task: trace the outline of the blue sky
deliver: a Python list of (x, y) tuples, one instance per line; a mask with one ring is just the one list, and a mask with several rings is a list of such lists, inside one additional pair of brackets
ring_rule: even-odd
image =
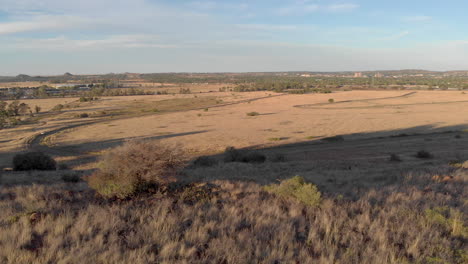
[(205, 0), (193, 1), (171, 0), (0, 0), (0, 75), (39, 74), (134, 72), (173, 72), (322, 71), (406, 69), (455, 70), (462, 69), (468, 70), (468, 19), (464, 13), (468, 10), (468, 2), (460, 0), (397, 0), (389, 1), (367, 0), (285, 0), (215, 1)]

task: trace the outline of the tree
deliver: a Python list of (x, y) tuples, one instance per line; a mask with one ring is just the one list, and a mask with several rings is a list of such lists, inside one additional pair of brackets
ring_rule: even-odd
[(15, 100), (8, 105), (6, 112), (7, 112), (7, 116), (15, 116), (24, 115), (30, 112), (30, 108), (27, 104), (23, 103), (18, 102), (20, 101)]
[(0, 116), (5, 116), (7, 115), (7, 111), (6, 106), (7, 108), (7, 103), (3, 101), (0, 101)]

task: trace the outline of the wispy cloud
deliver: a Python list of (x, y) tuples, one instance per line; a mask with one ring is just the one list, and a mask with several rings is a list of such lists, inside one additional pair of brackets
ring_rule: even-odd
[(432, 20), (432, 17), (430, 16), (418, 15), (416, 16), (407, 16), (402, 18), (403, 21), (406, 22), (424, 22)]
[(354, 10), (360, 7), (358, 6), (360, 5), (350, 3), (346, 3), (344, 4), (333, 4), (326, 7), (327, 10), (334, 12), (346, 12)]
[(41, 15), (32, 18), (28, 21), (18, 21), (12, 22), (0, 23), (0, 35), (19, 33), (37, 31), (41, 32), (53, 30), (57, 30), (88, 27), (99, 22), (97, 20), (84, 18), (84, 17), (61, 15), (59, 16)]
[(274, 13), (278, 15), (286, 16), (295, 15), (305, 15), (316, 12), (347, 12), (352, 11), (360, 7), (359, 5), (351, 3), (334, 4), (326, 5), (322, 5), (314, 3), (311, 3), (311, 1), (304, 0), (302, 1), (298, 1), (293, 4), (286, 6), (276, 8)]
[(242, 29), (251, 30), (265, 30), (269, 31), (271, 30), (273, 31), (280, 30), (284, 31), (285, 29), (286, 31), (295, 30), (299, 28), (295, 25), (283, 25), (263, 24), (236, 24), (235, 26)]
[(404, 32), (400, 32), (396, 34), (395, 34), (385, 37), (379, 39), (377, 40), (394, 41), (399, 40), (409, 35), (411, 33), (408, 31), (402, 31)]
[(3, 48), (13, 47), (17, 49), (38, 50), (62, 50), (66, 51), (75, 50), (87, 50), (92, 49), (97, 50), (104, 49), (137, 48), (156, 48), (160, 49), (177, 48), (180, 46), (179, 45), (163, 43), (158, 35), (133, 34), (128, 35), (113, 35), (101, 38), (77, 39), (73, 39), (63, 36), (53, 38), (39, 39), (34, 40), (27, 38), (16, 38), (7, 43), (0, 45)]

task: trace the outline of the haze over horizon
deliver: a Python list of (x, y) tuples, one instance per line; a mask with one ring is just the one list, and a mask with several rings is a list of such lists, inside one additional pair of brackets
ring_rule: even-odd
[(336, 1), (332, 0), (234, 1), (100, 0), (63, 1), (55, 0), (0, 0), (0, 75), (16, 75), (20, 73), (34, 75), (53, 75), (65, 73), (84, 74), (118, 72), (252, 72), (293, 71), (353, 71), (415, 69), (435, 70), (439, 71), (468, 69), (468, 29), (464, 12), (468, 7), (468, 3), (460, 0), (451, 0), (443, 2), (432, 0), (427, 1), (417, 0), (411, 2), (400, 0), (386, 2), (365, 0)]

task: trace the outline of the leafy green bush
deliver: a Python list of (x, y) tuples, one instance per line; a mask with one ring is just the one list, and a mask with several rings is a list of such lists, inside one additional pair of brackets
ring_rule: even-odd
[(160, 144), (144, 141), (138, 142), (129, 142), (124, 145), (113, 150), (104, 155), (99, 165), (99, 170), (87, 178), (89, 186), (95, 190), (101, 195), (108, 198), (116, 198), (123, 199), (131, 197), (150, 190), (156, 187), (164, 185), (172, 181), (178, 171), (184, 163), (184, 155), (179, 149)]
[(18, 154), (14, 156), (13, 161), (13, 166), (14, 170), (18, 171), (41, 170), (56, 170), (56, 161), (49, 156), (41, 152), (30, 152), (28, 153)]
[(330, 103), (334, 103), (335, 102), (334, 99), (331, 98), (327, 101)]
[(261, 115), (257, 112), (250, 112), (245, 115), (249, 116), (256, 116)]
[(321, 194), (316, 186), (310, 183), (306, 183), (303, 178), (304, 177), (296, 176), (292, 178), (283, 181), (279, 184), (274, 184), (265, 186), (265, 190), (269, 192), (284, 198), (291, 198), (295, 199), (304, 204), (310, 206), (315, 207), (319, 206), (321, 199)]

